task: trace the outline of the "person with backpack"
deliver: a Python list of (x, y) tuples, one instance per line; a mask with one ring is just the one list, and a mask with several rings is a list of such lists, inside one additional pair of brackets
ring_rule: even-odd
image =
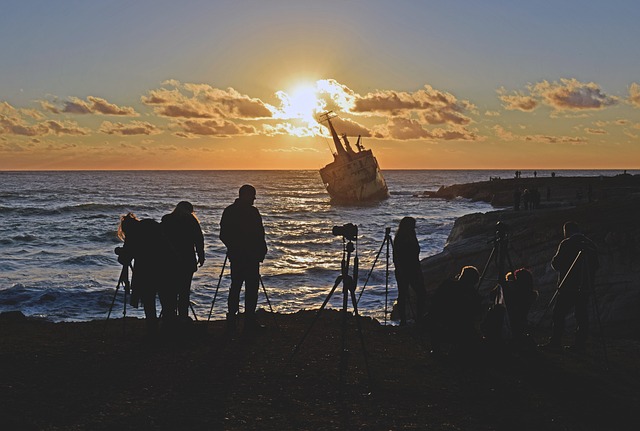
[(552, 321), (552, 335), (548, 343), (542, 346), (546, 349), (553, 350), (561, 348), (566, 316), (575, 309), (576, 328), (575, 341), (570, 349), (580, 352), (585, 350), (589, 329), (588, 305), (590, 294), (592, 293), (595, 274), (598, 267), (598, 254), (596, 245), (580, 231), (577, 222), (569, 221), (564, 224), (563, 228), (564, 238), (561, 242), (551, 262), (552, 267), (558, 272), (560, 282), (557, 293), (557, 299), (553, 310)]

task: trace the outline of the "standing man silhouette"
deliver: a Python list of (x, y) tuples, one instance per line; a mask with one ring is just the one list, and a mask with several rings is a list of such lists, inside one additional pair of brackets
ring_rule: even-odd
[(256, 320), (255, 314), (257, 303), (260, 278), (259, 268), (267, 253), (267, 247), (265, 239), (265, 232), (261, 216), (257, 208), (253, 206), (256, 196), (256, 189), (250, 185), (243, 185), (239, 190), (239, 197), (223, 211), (220, 223), (220, 238), (227, 248), (227, 254), (230, 261), (231, 273), (231, 285), (228, 300), (227, 326), (229, 330), (235, 330), (239, 308), (239, 297), (242, 284), (245, 283), (245, 329), (253, 330), (261, 327)]

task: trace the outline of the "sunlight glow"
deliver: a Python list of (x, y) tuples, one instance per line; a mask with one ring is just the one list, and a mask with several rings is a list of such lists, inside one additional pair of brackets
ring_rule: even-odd
[(304, 84), (296, 87), (289, 93), (282, 91), (278, 92), (278, 97), (282, 100), (281, 112), (284, 117), (290, 119), (298, 119), (303, 121), (310, 125), (314, 125), (316, 115), (324, 109), (325, 105), (318, 97), (317, 89), (315, 85), (311, 84)]

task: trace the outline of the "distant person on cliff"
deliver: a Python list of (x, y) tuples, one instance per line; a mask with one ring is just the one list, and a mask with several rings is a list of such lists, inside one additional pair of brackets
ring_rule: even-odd
[(190, 292), (193, 275), (197, 270), (198, 266), (202, 266), (205, 262), (204, 239), (199, 221), (195, 214), (193, 205), (186, 201), (180, 201), (172, 212), (162, 217), (162, 226), (163, 232), (171, 247), (170, 280), (173, 290), (172, 295), (174, 311), (168, 316), (163, 316), (168, 319), (176, 314), (181, 321), (189, 321)]
[(580, 232), (577, 223), (571, 221), (565, 223), (563, 227), (564, 239), (560, 244), (551, 262), (552, 267), (558, 272), (560, 284), (558, 288), (556, 301), (553, 311), (552, 320), (553, 324), (551, 340), (543, 347), (553, 350), (561, 348), (566, 316), (575, 308), (576, 330), (575, 343), (571, 348), (577, 351), (585, 350), (589, 329), (588, 306), (589, 297), (592, 291), (596, 271), (598, 267), (598, 254), (596, 246), (593, 242)]
[(151, 219), (139, 220), (132, 212), (120, 217), (120, 223), (118, 229), (118, 237), (124, 241), (124, 246), (116, 248), (119, 263), (126, 266), (133, 264), (133, 273), (131, 283), (132, 292), (131, 293), (130, 304), (137, 308), (141, 300), (143, 304), (148, 335), (152, 336), (156, 334), (158, 329), (158, 322), (156, 312), (156, 294), (159, 295), (163, 311), (169, 312), (171, 308), (171, 302), (167, 295), (167, 275), (166, 270), (167, 264), (168, 246), (163, 237), (160, 225), (157, 221)]
[(513, 195), (514, 203), (514, 210), (519, 212), (520, 208), (521, 196), (522, 194), (520, 190), (520, 188), (516, 188)]
[(421, 323), (425, 315), (426, 309), (426, 290), (424, 286), (424, 280), (419, 258), (420, 248), (416, 234), (416, 219), (412, 217), (405, 217), (400, 221), (399, 226), (393, 241), (394, 251), (393, 256), (393, 260), (395, 268), (395, 276), (398, 287), (398, 298), (397, 300), (400, 317), (400, 325), (404, 327), (407, 323), (407, 308), (409, 300), (409, 288), (412, 289), (416, 297), (416, 322)]
[(432, 299), (426, 322), (432, 348), (432, 354), (442, 354), (442, 344), (449, 344), (460, 353), (467, 353), (471, 351), (477, 346), (479, 341), (478, 324), (481, 313), (481, 300), (476, 288), (479, 278), (479, 271), (474, 266), (464, 266), (457, 278), (446, 280), (435, 292)]
[(250, 185), (243, 185), (239, 190), (239, 197), (223, 211), (220, 223), (220, 238), (226, 246), (231, 268), (231, 285), (228, 298), (227, 328), (231, 331), (235, 330), (238, 316), (240, 291), (244, 282), (245, 288), (245, 329), (252, 330), (263, 327), (257, 323), (255, 313), (257, 305), (260, 276), (260, 264), (264, 259), (267, 253), (267, 248), (263, 223), (260, 212), (253, 204), (256, 198), (256, 189)]

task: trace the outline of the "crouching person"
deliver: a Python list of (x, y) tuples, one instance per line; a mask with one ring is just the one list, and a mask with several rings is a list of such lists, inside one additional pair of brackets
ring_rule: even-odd
[(464, 354), (477, 348), (480, 339), (478, 331), (478, 324), (481, 313), (481, 304), (480, 297), (476, 289), (479, 278), (478, 270), (472, 266), (464, 266), (457, 278), (447, 280), (437, 289), (432, 298), (431, 304), (426, 323), (431, 342), (432, 352), (437, 355), (443, 353), (443, 345), (450, 345), (455, 353)]
[(164, 309), (166, 301), (166, 258), (167, 254), (166, 245), (162, 235), (159, 223), (151, 219), (139, 220), (132, 212), (120, 217), (120, 222), (118, 230), (118, 237), (124, 241), (124, 245), (116, 249), (118, 260), (122, 265), (128, 266), (132, 264), (133, 272), (131, 283), (132, 294), (130, 304), (137, 308), (140, 301), (143, 304), (148, 335), (156, 335), (158, 328), (158, 320), (156, 312), (156, 295), (159, 295), (161, 303)]

